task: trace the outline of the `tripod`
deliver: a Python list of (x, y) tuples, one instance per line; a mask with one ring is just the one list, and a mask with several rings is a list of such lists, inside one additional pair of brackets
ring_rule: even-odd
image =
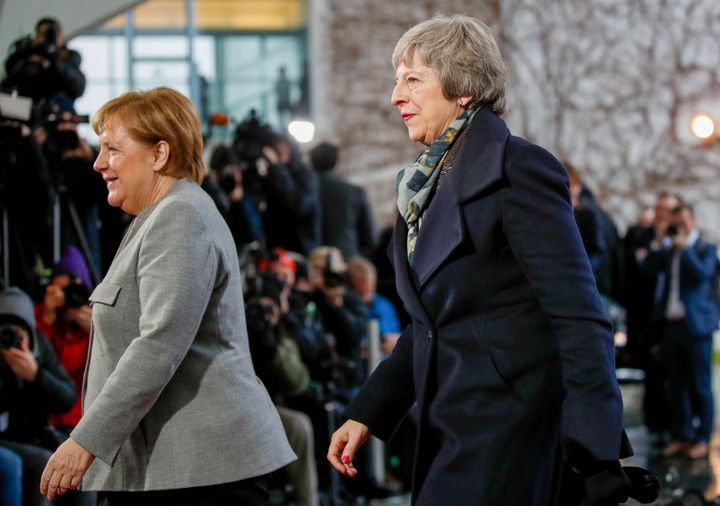
[(53, 225), (53, 263), (56, 264), (60, 261), (62, 253), (62, 219), (63, 203), (70, 218), (70, 223), (73, 231), (78, 242), (85, 261), (89, 269), (93, 284), (97, 285), (100, 280), (100, 275), (91, 253), (87, 238), (85, 234), (75, 205), (69, 194), (68, 189), (63, 180), (61, 170), (60, 171), (56, 163), (52, 172), (55, 176), (52, 207)]

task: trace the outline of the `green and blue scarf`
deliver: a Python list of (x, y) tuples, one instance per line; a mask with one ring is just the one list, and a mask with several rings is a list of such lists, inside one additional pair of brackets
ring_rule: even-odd
[(465, 127), (470, 124), (478, 109), (471, 109), (463, 112), (418, 158), (413, 164), (399, 171), (396, 182), (396, 194), (398, 210), (405, 220), (408, 228), (407, 246), (408, 262), (412, 264), (413, 255), (419, 230), (420, 220), (430, 202), (443, 162), (453, 144)]

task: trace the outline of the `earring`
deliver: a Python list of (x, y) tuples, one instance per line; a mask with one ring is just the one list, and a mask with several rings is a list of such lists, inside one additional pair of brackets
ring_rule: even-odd
[(462, 99), (458, 99), (457, 101), (457, 105), (461, 107), (463, 107), (465, 105)]

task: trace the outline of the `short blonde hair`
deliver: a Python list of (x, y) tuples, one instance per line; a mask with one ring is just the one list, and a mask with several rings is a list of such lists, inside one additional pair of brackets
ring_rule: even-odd
[(475, 18), (461, 15), (437, 16), (413, 26), (398, 41), (392, 55), (392, 64), (396, 68), (402, 63), (409, 66), (416, 54), (422, 63), (432, 68), (439, 78), (446, 98), (451, 99), (462, 96), (473, 96), (472, 107), (484, 106), (501, 115), (506, 111), (506, 88), (507, 70), (501, 54), (494, 37), (489, 27)]
[(377, 278), (377, 271), (374, 265), (370, 261), (363, 257), (358, 256), (352, 258), (348, 263), (348, 274), (353, 281), (357, 279), (364, 279)]
[(144, 143), (152, 146), (162, 140), (169, 144), (169, 156), (167, 164), (159, 173), (175, 177), (189, 177), (201, 185), (205, 171), (202, 155), (203, 144), (201, 123), (197, 112), (189, 99), (177, 91), (167, 87), (158, 87), (147, 91), (129, 91), (104, 104), (93, 118), (92, 127), (97, 134), (101, 134), (106, 124), (118, 121), (124, 126), (135, 141)]
[(308, 257), (308, 262), (311, 267), (325, 269), (330, 261), (330, 270), (337, 273), (343, 273), (347, 271), (347, 265), (343, 257), (341, 250), (336, 247), (323, 245), (317, 247), (311, 251)]

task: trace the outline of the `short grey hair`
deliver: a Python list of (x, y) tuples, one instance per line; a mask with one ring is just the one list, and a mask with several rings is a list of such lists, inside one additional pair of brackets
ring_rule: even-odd
[(416, 53), (422, 63), (432, 68), (439, 78), (445, 97), (451, 99), (462, 96), (473, 96), (472, 107), (484, 106), (501, 115), (506, 111), (506, 88), (507, 70), (496, 41), (489, 27), (475, 18), (462, 15), (437, 16), (413, 26), (398, 41), (392, 55), (392, 64), (396, 68), (401, 64), (410, 65)]

